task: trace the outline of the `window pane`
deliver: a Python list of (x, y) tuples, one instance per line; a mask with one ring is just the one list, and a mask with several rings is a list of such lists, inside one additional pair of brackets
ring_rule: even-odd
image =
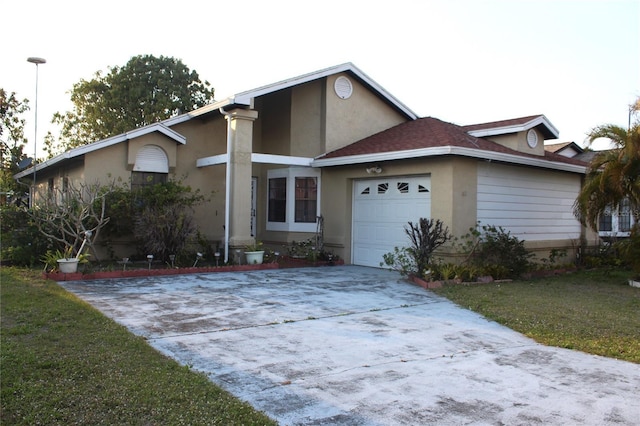
[(629, 232), (631, 229), (631, 215), (630, 204), (628, 199), (624, 199), (621, 203), (619, 208), (618, 227), (619, 232)]
[(315, 223), (317, 214), (317, 178), (313, 177), (295, 177), (295, 222), (308, 223)]
[(601, 232), (605, 232), (612, 231), (612, 217), (610, 213), (611, 212), (606, 211), (600, 216), (599, 221), (598, 230)]
[(151, 186), (167, 182), (168, 174), (164, 173), (148, 172), (132, 172), (131, 188), (132, 190), (141, 188), (147, 186)]
[(273, 178), (269, 180), (269, 193), (268, 216), (268, 221), (273, 222), (286, 222), (286, 178)]

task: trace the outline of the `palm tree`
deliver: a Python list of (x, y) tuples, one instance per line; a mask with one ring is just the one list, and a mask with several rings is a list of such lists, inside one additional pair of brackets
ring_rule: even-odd
[[(593, 143), (596, 139), (607, 138), (615, 145), (614, 149), (602, 152), (595, 156), (588, 169), (583, 186), (574, 204), (574, 213), (579, 220), (595, 230), (597, 226), (599, 217), (609, 209), (618, 209), (624, 200), (628, 200), (636, 225), (640, 224), (640, 120), (630, 121), (629, 128), (625, 129), (619, 126), (611, 124), (602, 125), (595, 128), (589, 133), (589, 143)], [(630, 116), (637, 114), (640, 109), (640, 97), (630, 108)]]

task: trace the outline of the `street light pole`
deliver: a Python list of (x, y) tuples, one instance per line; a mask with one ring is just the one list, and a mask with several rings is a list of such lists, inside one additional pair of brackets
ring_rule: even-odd
[(40, 64), (45, 64), (46, 60), (42, 58), (38, 57), (29, 57), (27, 61), (36, 65), (36, 79), (35, 102), (35, 109), (34, 142), (33, 174), (33, 187), (31, 199), (31, 206), (33, 206), (33, 201), (35, 197), (36, 187), (36, 169), (37, 147), (37, 137), (38, 115), (38, 72)]

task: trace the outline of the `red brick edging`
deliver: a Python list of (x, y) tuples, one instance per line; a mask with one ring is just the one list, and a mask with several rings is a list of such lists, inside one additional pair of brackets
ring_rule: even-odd
[(44, 277), (52, 280), (59, 281), (89, 280), (98, 279), (122, 278), (175, 275), (200, 273), (221, 272), (244, 271), (277, 269), (281, 266), (277, 263), (269, 263), (257, 265), (235, 265), (215, 267), (197, 267), (158, 269), (137, 269), (113, 271), (102, 271), (89, 273), (85, 274), (81, 273), (62, 273), (58, 272), (50, 273), (43, 273)]

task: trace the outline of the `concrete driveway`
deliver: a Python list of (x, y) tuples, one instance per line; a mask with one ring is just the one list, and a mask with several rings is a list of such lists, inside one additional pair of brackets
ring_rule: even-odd
[(184, 364), (205, 372), (211, 380), (285, 425), (457, 425), (461, 424), (554, 425), (582, 424), (595, 425), (640, 425), (640, 365), (544, 346), (405, 281), (391, 271), (351, 266), (333, 267), (292, 269), (60, 283), (65, 287), (138, 335), (145, 336), (153, 347)]

